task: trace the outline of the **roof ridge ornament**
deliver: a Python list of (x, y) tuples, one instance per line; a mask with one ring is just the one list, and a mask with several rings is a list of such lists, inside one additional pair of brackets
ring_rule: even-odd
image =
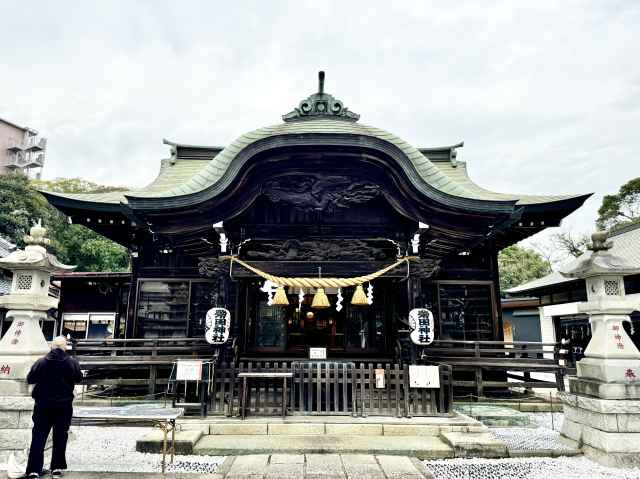
[(348, 110), (341, 101), (329, 94), (324, 92), (324, 83), (325, 75), (324, 71), (318, 71), (318, 92), (309, 96), (307, 99), (301, 101), (296, 109), (286, 114), (282, 117), (285, 122), (298, 121), (308, 119), (312, 119), (315, 117), (325, 117), (353, 122), (357, 121), (361, 116)]

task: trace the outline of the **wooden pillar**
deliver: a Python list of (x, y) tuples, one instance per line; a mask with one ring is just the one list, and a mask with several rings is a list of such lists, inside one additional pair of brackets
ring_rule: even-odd
[(140, 263), (140, 259), (135, 257), (131, 256), (131, 283), (130, 285), (127, 303), (127, 309), (125, 313), (125, 338), (135, 338), (136, 328), (137, 311), (136, 311), (138, 291), (138, 282)]
[(495, 316), (494, 321), (494, 340), (500, 341), (504, 341), (504, 335), (502, 314), (501, 301), (501, 294), (499, 277), (498, 256), (498, 251), (494, 242), (489, 249), (490, 259), (491, 278), (494, 286), (494, 293), (493, 297), (494, 305), (493, 307)]

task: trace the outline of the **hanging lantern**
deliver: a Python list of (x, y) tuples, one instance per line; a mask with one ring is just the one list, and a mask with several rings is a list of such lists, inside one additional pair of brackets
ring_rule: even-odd
[(352, 298), (351, 303), (352, 305), (361, 306), (368, 306), (369, 304), (368, 299), (361, 284), (357, 285), (357, 286)]
[(328, 298), (323, 288), (318, 288), (314, 296), (311, 307), (317, 309), (325, 309), (330, 307), (330, 303)]
[(274, 305), (285, 306), (289, 305), (289, 302), (285, 291), (283, 286), (278, 286), (274, 295), (272, 303)]

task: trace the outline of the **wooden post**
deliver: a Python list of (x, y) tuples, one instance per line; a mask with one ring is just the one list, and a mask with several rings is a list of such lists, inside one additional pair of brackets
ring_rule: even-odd
[(284, 419), (286, 415), (287, 399), (287, 377), (283, 375), (283, 383), (282, 404), (282, 418)]
[[(529, 355), (526, 351), (528, 347), (528, 345), (523, 343), (522, 347), (523, 353), (522, 351), (521, 358), (527, 358), (530, 356)], [(530, 371), (524, 371), (523, 374), (523, 378), (525, 382), (530, 382), (531, 376), (531, 375)], [(531, 388), (527, 386), (525, 386), (525, 391), (527, 392), (531, 392)]]
[(149, 368), (149, 377), (148, 394), (154, 397), (156, 389), (157, 373), (157, 366), (155, 365), (150, 365)]
[[(564, 376), (564, 372), (565, 372), (564, 368), (558, 368), (555, 373), (556, 381), (556, 386), (558, 391), (565, 391)], [(560, 366), (560, 344), (556, 343), (554, 346), (554, 350), (553, 354), (554, 362), (557, 366)]]
[(476, 401), (478, 401), (484, 395), (483, 384), (483, 378), (482, 367), (478, 366), (477, 366), (475, 371), (476, 373), (476, 396), (477, 394)]

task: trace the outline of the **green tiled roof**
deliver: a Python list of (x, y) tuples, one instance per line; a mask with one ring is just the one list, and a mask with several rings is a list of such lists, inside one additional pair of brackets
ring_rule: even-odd
[(574, 197), (582, 196), (584, 195), (519, 195), (494, 192), (483, 188), (477, 184), (469, 177), (466, 163), (461, 161), (452, 162), (450, 161), (439, 161), (434, 163), (440, 171), (457, 183), (463, 186), (477, 198), (502, 201), (507, 200), (517, 200), (517, 205), (526, 205), (546, 203), (563, 200)]
[(226, 147), (209, 161), (174, 158), (162, 161), (161, 169), (158, 177), (149, 185), (143, 188), (128, 191), (98, 194), (56, 194), (54, 195), (87, 202), (104, 203), (127, 203), (126, 197), (149, 198), (165, 198), (193, 194), (208, 188), (220, 180), (238, 154), (245, 148), (258, 141), (277, 136), (295, 136), (305, 134), (337, 134), (366, 136), (385, 141), (401, 150), (411, 162), (421, 178), (428, 184), (445, 194), (465, 198), (490, 201), (517, 201), (521, 204), (546, 203), (568, 198), (568, 196), (536, 196), (495, 193), (481, 188), (468, 177), (465, 164), (461, 162), (440, 161), (434, 162), (414, 147), (395, 135), (377, 128), (349, 121), (344, 121), (331, 118), (319, 118), (305, 121), (292, 121), (262, 128), (246, 133)]

